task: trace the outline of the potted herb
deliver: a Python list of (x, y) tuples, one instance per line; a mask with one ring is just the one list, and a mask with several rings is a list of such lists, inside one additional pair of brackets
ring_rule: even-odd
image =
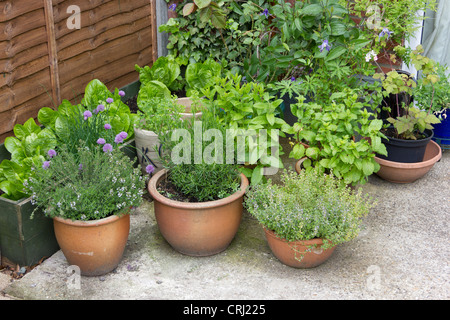
[[(84, 97), (79, 104), (73, 105), (65, 99), (55, 110), (47, 107), (40, 109), (38, 115), (38, 120), (42, 126), (38, 126), (33, 119), (29, 119), (23, 124), (17, 124), (14, 130), (15, 136), (7, 138), (4, 145), (0, 145), (0, 187), (1, 191), (0, 204), (0, 234), (3, 257), (12, 263), (30, 266), (51, 255), (59, 249), (54, 233), (52, 220), (47, 218), (40, 210), (36, 211), (32, 220), (31, 218), (34, 207), (31, 203), (30, 195), (25, 192), (23, 182), (34, 175), (31, 168), (41, 166), (50, 149), (56, 149), (58, 145), (67, 144), (74, 150), (81, 139), (88, 141), (92, 144), (96, 144), (96, 134), (105, 130), (103, 125), (108, 124), (112, 129), (108, 131), (112, 137), (122, 132), (126, 137), (120, 149), (132, 159), (136, 156), (132, 138), (133, 134), (132, 127), (137, 115), (131, 113), (128, 106), (120, 100), (126, 93), (122, 90), (116, 89), (111, 93), (105, 85), (95, 78), (86, 87)], [(83, 121), (85, 111), (88, 121)]]
[(138, 111), (139, 121), (134, 125), (135, 140), (138, 157), (139, 162), (144, 174), (148, 166), (151, 166), (154, 174), (163, 168), (160, 158), (161, 149), (157, 133), (155, 132), (163, 132), (167, 128), (172, 127), (175, 122), (181, 119), (181, 114), (184, 110), (183, 106), (176, 103), (176, 98), (158, 97), (138, 101)]
[(304, 97), (300, 97), (298, 103), (292, 106), (293, 113), (300, 119), (291, 128), (289, 132), (293, 134), (293, 147), (289, 156), (296, 159), (301, 159), (303, 167), (308, 171), (314, 168), (324, 173), (332, 173), (346, 184), (353, 185), (365, 183), (370, 175), (379, 170), (379, 166), (375, 159), (375, 153), (385, 154), (386, 150), (381, 141), (382, 135), (380, 131), (382, 127), (382, 121), (373, 117), (373, 113), (369, 112), (364, 103), (358, 100), (357, 91), (349, 88), (342, 92), (336, 92), (332, 94), (328, 103), (304, 102)]
[(236, 145), (238, 158), (237, 162), (243, 165), (240, 170), (250, 179), (252, 184), (259, 183), (266, 175), (274, 173), (284, 166), (281, 160), (282, 151), (278, 136), (284, 136), (284, 131), (289, 127), (283, 119), (279, 116), (281, 111), (280, 106), (282, 100), (278, 99), (267, 90), (267, 86), (262, 83), (243, 81), (242, 75), (229, 73), (224, 76), (215, 78), (217, 83), (201, 91), (205, 98), (202, 102), (205, 109), (214, 110), (218, 121), (229, 129), (234, 131), (235, 135), (245, 140), (245, 145)]
[(143, 191), (145, 187), (145, 180), (140, 173), (140, 169), (133, 166), (134, 162), (117, 148), (124, 136), (119, 135), (113, 140), (105, 140), (102, 135), (98, 137), (96, 145), (90, 145), (80, 142), (75, 151), (71, 147), (64, 145), (58, 146), (57, 150), (51, 150), (48, 160), (44, 161), (42, 165), (35, 168), (35, 175), (26, 181), (26, 187), (32, 196), (32, 201), (36, 208), (42, 209), (45, 215), (53, 219), (55, 235), (59, 245), (69, 264), (79, 266), (82, 275), (93, 276), (105, 274), (116, 268), (122, 257), (128, 237), (130, 222), (129, 214), (131, 207), (137, 206), (141, 203)]
[(357, 193), (353, 192), (332, 175), (323, 175), (319, 170), (311, 170), (298, 174), (292, 171), (286, 171), (282, 174), (280, 184), (275, 184), (270, 181), (266, 184), (253, 185), (246, 194), (245, 207), (251, 215), (255, 217), (264, 229), (267, 241), (274, 255), (283, 263), (289, 266), (299, 268), (309, 268), (318, 266), (327, 260), (338, 245), (356, 238), (362, 226), (362, 218), (368, 214), (373, 205), (370, 198), (362, 195), (361, 190)]
[(414, 51), (401, 47), (395, 49), (403, 56), (403, 60), (414, 65), (417, 70), (421, 72), (420, 86), (408, 76), (400, 75), (395, 69), (387, 73), (377, 73), (373, 77), (381, 79), (385, 94), (405, 92), (413, 97), (417, 96), (419, 100), (415, 106), (412, 101), (398, 102), (393, 106), (389, 109), (395, 108), (402, 111), (395, 117), (386, 118), (387, 123), (382, 128), (383, 134), (387, 137), (382, 140), (387, 150), (387, 155), (377, 155), (376, 160), (382, 167), (378, 175), (389, 181), (405, 183), (414, 181), (426, 174), (441, 157), (440, 147), (432, 140), (433, 134), (433, 125), (441, 122), (434, 112), (442, 110), (442, 106), (435, 105), (434, 93), (441, 97), (443, 93), (436, 86), (440, 80), (436, 62), (422, 55), (423, 49), (420, 44)]
[[(234, 163), (228, 163), (224, 161), (223, 157), (226, 146), (225, 141), (226, 130), (217, 120), (213, 113), (203, 112), (202, 121), (197, 121), (193, 118), (178, 122), (172, 127), (157, 131), (162, 147), (166, 152), (161, 155), (165, 168), (152, 176), (148, 186), (148, 190), (154, 201), (155, 217), (162, 235), (175, 250), (184, 254), (195, 256), (206, 256), (218, 253), (226, 249), (233, 239), (239, 227), (243, 209), (242, 203), (248, 181), (245, 175), (239, 173), (238, 168)], [(210, 142), (206, 140), (208, 136), (215, 141)]]

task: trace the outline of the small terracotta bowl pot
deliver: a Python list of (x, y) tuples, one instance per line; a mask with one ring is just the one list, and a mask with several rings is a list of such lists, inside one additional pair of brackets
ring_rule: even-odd
[(318, 238), (309, 240), (299, 241), (288, 241), (279, 237), (272, 231), (264, 228), (266, 238), (269, 246), (274, 256), (284, 264), (291, 267), (298, 268), (312, 268), (320, 265), (326, 261), (331, 255), (335, 249), (335, 246), (327, 249), (320, 248), (324, 241)]

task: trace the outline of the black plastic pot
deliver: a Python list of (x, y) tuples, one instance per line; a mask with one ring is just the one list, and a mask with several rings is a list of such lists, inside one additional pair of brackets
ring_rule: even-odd
[(377, 153), (377, 157), (387, 160), (396, 162), (407, 163), (411, 163), (422, 162), (425, 154), (426, 147), (433, 136), (433, 130), (425, 130), (424, 134), (427, 138), (415, 140), (406, 140), (389, 137), (388, 136), (389, 140), (382, 139), (382, 141), (386, 147), (388, 155), (387, 156), (379, 155)]

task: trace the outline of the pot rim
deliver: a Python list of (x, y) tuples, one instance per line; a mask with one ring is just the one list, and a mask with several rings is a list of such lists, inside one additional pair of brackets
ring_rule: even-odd
[[(387, 136), (386, 134), (386, 137), (390, 140), (387, 140), (388, 142), (392, 140), (392, 141), (396, 142), (400, 142), (406, 144), (415, 144), (419, 143), (424, 142), (433, 138), (434, 136), (434, 131), (430, 129), (427, 129), (423, 132), (428, 136), (422, 139), (413, 140), (405, 139), (401, 139), (393, 137)], [(383, 141), (387, 141), (383, 138), (382, 139)], [(389, 126), (392, 127), (394, 126)]]
[(78, 227), (94, 227), (111, 223), (130, 214), (129, 209), (126, 213), (118, 215), (116, 214), (111, 215), (107, 217), (95, 220), (81, 221), (83, 220), (73, 220), (55, 216), (52, 219), (64, 224), (73, 226)]
[(280, 237), (272, 230), (268, 229), (264, 226), (263, 227), (263, 228), (266, 234), (267, 235), (283, 242), (291, 244), (297, 244), (306, 246), (311, 245), (323, 245), (324, 243), (322, 238), (315, 238), (307, 240), (301, 240), (289, 241), (285, 239)]
[(160, 194), (157, 190), (157, 186), (160, 180), (164, 179), (167, 169), (163, 169), (153, 175), (148, 184), (148, 190), (153, 199), (161, 203), (171, 207), (180, 208), (184, 209), (188, 207), (194, 209), (203, 209), (222, 206), (230, 203), (240, 198), (244, 195), (249, 184), (249, 182), (247, 178), (244, 174), (240, 173), (241, 181), (240, 190), (229, 196), (225, 198), (217, 200), (212, 201), (198, 202), (183, 202), (169, 199)]
[(426, 167), (432, 165), (438, 161), (441, 158), (442, 154), (442, 150), (438, 144), (432, 140), (431, 139), (428, 143), (433, 145), (436, 150), (437, 148), (438, 152), (435, 156), (430, 159), (421, 162), (407, 163), (391, 161), (384, 159), (380, 158), (376, 156), (373, 158), (381, 165), (396, 168), (410, 169), (414, 169)]

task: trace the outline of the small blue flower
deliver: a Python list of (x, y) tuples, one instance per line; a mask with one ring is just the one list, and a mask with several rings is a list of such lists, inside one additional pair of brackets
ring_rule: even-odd
[(317, 47), (320, 49), (320, 52), (323, 52), (324, 49), (327, 49), (325, 50), (330, 51), (331, 47), (329, 44), (327, 39), (325, 39), (321, 45)]
[(380, 32), (379, 36), (379, 40), (380, 39), (386, 35), (387, 35), (387, 39), (391, 38), (389, 37), (394, 33), (390, 31), (389, 32), (388, 28), (382, 28), (384, 29)]
[(177, 6), (174, 2), (173, 4), (172, 4), (167, 8), (170, 10), (175, 11)]
[(270, 15), (268, 9), (266, 9), (268, 8), (264, 9), (262, 13), (261, 14), (261, 15), (265, 15), (266, 18)]
[(296, 79), (293, 75), (290, 80), (293, 82), (295, 82)]

